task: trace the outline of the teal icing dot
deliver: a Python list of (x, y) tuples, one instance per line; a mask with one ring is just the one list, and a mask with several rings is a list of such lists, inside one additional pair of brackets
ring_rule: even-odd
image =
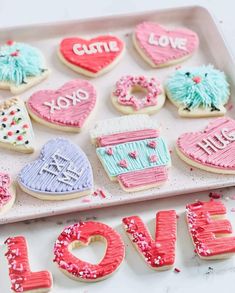
[(13, 83), (18, 86), (19, 85), (26, 82), (27, 77), (37, 76), (41, 74), (43, 70), (44, 60), (41, 52), (37, 49), (29, 45), (22, 43), (14, 43), (11, 45), (5, 45), (0, 47), (0, 81), (8, 82)]
[(196, 67), (176, 70), (167, 80), (165, 85), (168, 95), (170, 95), (171, 99), (178, 104), (193, 109), (200, 107), (205, 108), (216, 107), (218, 108), (222, 105), (226, 104), (229, 98), (230, 93), (229, 86), (224, 73), (216, 69), (211, 65), (206, 66)]

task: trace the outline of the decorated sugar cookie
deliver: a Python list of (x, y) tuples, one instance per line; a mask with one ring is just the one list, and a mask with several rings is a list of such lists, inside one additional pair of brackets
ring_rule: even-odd
[[(109, 226), (99, 222), (81, 222), (76, 224), (66, 227), (59, 236), (54, 247), (54, 260), (61, 271), (69, 277), (78, 281), (91, 282), (100, 281), (109, 277), (119, 268), (125, 256), (125, 246), (119, 234)], [(91, 241), (104, 241), (106, 245), (106, 250), (103, 259), (97, 264), (92, 264), (76, 257), (72, 252), (73, 248), (78, 248), (81, 246), (88, 246)]]
[(9, 41), (4, 45), (0, 46), (0, 89), (9, 89), (14, 94), (18, 94), (39, 83), (43, 80), (49, 75), (49, 71), (45, 64), (44, 58), (40, 51), (36, 48), (24, 43), (20, 43)]
[(8, 238), (5, 242), (8, 248), (8, 250), (5, 255), (7, 259), (8, 263), (9, 271), (9, 275), (11, 282), (11, 288), (13, 292), (36, 293), (45, 293), (50, 292), (53, 286), (53, 281), (51, 273), (49, 271), (45, 271), (31, 272), (30, 265), (28, 259), (28, 253), (27, 242), (23, 236), (19, 236), (13, 237)]
[(56, 90), (41, 90), (35, 93), (31, 96), (27, 102), (27, 107), (31, 117), (40, 123), (50, 127), (62, 130), (75, 132), (81, 129), (95, 106), (96, 102), (96, 91), (93, 85), (89, 82), (85, 80), (80, 79), (76, 79), (66, 83), (60, 88)]
[(214, 259), (220, 259), (227, 258), (235, 254), (235, 236), (231, 236), (232, 232), (232, 227), (230, 221), (223, 218), (226, 214), (226, 209), (223, 203), (219, 201), (210, 200), (209, 202), (204, 202), (198, 201), (192, 204), (186, 205), (186, 217), (189, 229), (190, 234), (196, 251), (200, 258), (209, 260)]
[(58, 139), (53, 139), (46, 143), (42, 149), (38, 159), (27, 165), (20, 171), (18, 178), (18, 182), (22, 190), (31, 195), (40, 199), (47, 200), (62, 200), (74, 198), (89, 194), (93, 186), (93, 176), (90, 164), (84, 152), (77, 146), (65, 139), (57, 138)]
[(178, 154), (180, 158), (190, 165), (194, 166), (201, 169), (215, 173), (228, 174), (235, 174), (235, 162), (233, 159), (235, 148), (235, 120), (227, 117), (218, 118), (209, 123), (207, 127), (203, 130), (198, 132), (191, 132), (182, 134), (178, 139), (176, 145), (176, 149)]
[[(112, 102), (115, 107), (121, 112), (125, 114), (129, 114), (146, 113), (151, 114), (157, 112), (164, 104), (165, 100), (165, 96), (164, 91), (159, 81), (155, 77), (150, 78), (143, 76), (131, 76), (130, 75), (121, 77), (117, 82), (111, 96)], [(138, 98), (135, 93), (144, 93), (144, 96), (142, 98)]]
[(167, 79), (165, 86), (167, 96), (170, 100), (178, 109), (179, 115), (183, 117), (197, 117), (218, 116), (222, 116), (225, 114), (226, 110), (224, 106), (228, 101), (230, 94), (229, 84), (227, 82), (225, 74), (209, 65), (210, 66), (204, 66), (192, 68), (178, 69)]
[(172, 65), (183, 61), (191, 56), (197, 49), (199, 45), (199, 40), (197, 34), (191, 30), (184, 28), (179, 28), (171, 29), (165, 28), (157, 23), (149, 22), (143, 22), (136, 26), (133, 36), (134, 45), (137, 50), (143, 59), (149, 64), (153, 67), (162, 67)]
[(175, 249), (176, 239), (177, 221), (176, 214), (175, 210), (171, 210), (167, 211), (161, 211), (156, 214), (156, 228), (155, 239), (153, 239), (150, 233), (142, 220), (137, 216), (133, 216), (127, 217), (122, 220), (124, 229), (129, 237), (132, 243), (148, 265), (151, 268), (155, 270), (166, 270), (172, 267), (175, 261)]
[(160, 136), (158, 128), (155, 122), (150, 119), (148, 115), (140, 114), (137, 115), (125, 116), (101, 121), (97, 123), (91, 133), (91, 138), (93, 142), (97, 147), (96, 152), (104, 168), (110, 179), (118, 181), (122, 188), (127, 191), (141, 190), (157, 186), (165, 182), (168, 178), (168, 168), (171, 164), (170, 155), (166, 144), (163, 138)]
[(0, 214), (2, 214), (8, 211), (14, 204), (16, 196), (16, 193), (14, 185), (12, 184), (10, 176), (6, 173), (0, 173)]
[(1, 147), (21, 152), (26, 153), (32, 153), (34, 150), (34, 136), (30, 119), (29, 117), (23, 101), (16, 97), (13, 97), (0, 104), (0, 147)]
[(66, 38), (61, 41), (58, 54), (61, 61), (70, 68), (75, 71), (90, 77), (95, 77), (105, 73), (112, 69), (118, 62), (122, 56), (124, 51), (125, 46), (123, 41), (115, 36), (107, 35), (103, 35), (88, 40), (78, 37), (70, 38)]

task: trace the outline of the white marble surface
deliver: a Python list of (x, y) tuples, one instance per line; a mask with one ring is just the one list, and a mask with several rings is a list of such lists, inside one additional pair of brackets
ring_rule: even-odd
[[(197, 199), (208, 199), (208, 191), (198, 195), (187, 195), (118, 207), (91, 211), (72, 214), (27, 222), (1, 226), (0, 244), (9, 236), (23, 235), (27, 238), (29, 245), (29, 253), (32, 270), (49, 269), (53, 273), (55, 285), (52, 292), (59, 293), (74, 292), (78, 293), (103, 292), (154, 292), (163, 293), (178, 292), (182, 293), (211, 292), (217, 293), (223, 290), (227, 293), (234, 292), (235, 286), (234, 278), (235, 274), (235, 258), (230, 260), (209, 262), (199, 260), (194, 254), (192, 245), (186, 229), (183, 212), (186, 204)], [(53, 245), (56, 238), (64, 226), (80, 220), (87, 220), (94, 219), (110, 225), (121, 233), (126, 245), (126, 259), (118, 272), (112, 277), (102, 282), (91, 284), (79, 283), (70, 280), (57, 270), (52, 261), (53, 255)], [(234, 53), (235, 53), (235, 33), (234, 12), (235, 4), (230, 0), (219, 1), (215, 0), (200, 1), (180, 0), (150, 1), (122, 0), (118, 1), (102, 0), (98, 1), (90, 0), (83, 1), (77, 0), (58, 1), (46, 0), (36, 1), (26, 0), (16, 1), (0, 0), (0, 27), (57, 20), (81, 18), (126, 12), (146, 10), (180, 5), (201, 4), (213, 10), (216, 15)], [(154, 231), (154, 218), (156, 211), (163, 209), (172, 209), (176, 209), (180, 217), (178, 223), (177, 257), (175, 266), (181, 269), (180, 273), (169, 271), (159, 273), (149, 270), (133, 248), (121, 228), (121, 220), (123, 216), (138, 214), (148, 223), (152, 232)], [(6, 261), (3, 255), (5, 247), (1, 245), (0, 250), (0, 293), (10, 293)], [(75, 253), (88, 260), (97, 261), (98, 256), (102, 256), (103, 247), (97, 244)], [(225, 204), (228, 209), (228, 216), (235, 228), (235, 213), (231, 213), (231, 208), (235, 207), (235, 201), (226, 197), (235, 194), (235, 189), (231, 188), (223, 191)], [(209, 270), (210, 266), (214, 270)]]

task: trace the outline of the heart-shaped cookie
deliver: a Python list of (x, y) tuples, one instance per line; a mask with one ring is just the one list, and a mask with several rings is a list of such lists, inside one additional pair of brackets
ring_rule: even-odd
[(38, 159), (27, 165), (20, 171), (18, 178), (18, 182), (23, 191), (35, 197), (45, 200), (61, 200), (75, 198), (90, 193), (93, 186), (93, 176), (90, 164), (84, 152), (77, 146), (65, 139), (57, 138), (58, 139), (53, 139), (46, 143), (42, 149)]
[(136, 27), (133, 37), (133, 41), (135, 46), (137, 50), (144, 59), (153, 67), (161, 67), (171, 65), (178, 62), (182, 61), (191, 56), (198, 47), (199, 41), (198, 37), (196, 33), (188, 29), (184, 28), (167, 29), (158, 24), (150, 22), (143, 22)]
[(118, 61), (122, 55), (124, 49), (124, 45), (123, 41), (118, 38), (114, 36), (108, 35), (104, 35), (88, 40), (81, 38), (77, 37), (71, 38), (66, 38), (61, 41), (59, 49), (59, 57), (61, 61), (73, 70), (88, 76), (94, 77), (102, 74), (110, 70)]
[(235, 161), (234, 157), (235, 149), (235, 120), (225, 117), (213, 120), (203, 131), (192, 133), (185, 133), (180, 136), (177, 141), (176, 149), (179, 157), (187, 163), (191, 165), (211, 172), (225, 174), (235, 174)]
[(96, 99), (97, 95), (94, 86), (89, 82), (85, 80), (80, 79), (76, 79), (66, 83), (60, 88), (56, 90), (41, 90), (33, 94), (27, 102), (27, 107), (31, 117), (40, 123), (44, 124), (47, 126), (67, 131), (75, 132), (79, 131), (94, 108), (96, 103)]

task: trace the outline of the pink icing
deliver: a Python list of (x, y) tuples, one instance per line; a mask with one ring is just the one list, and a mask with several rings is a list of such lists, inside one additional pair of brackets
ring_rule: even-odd
[(131, 158), (135, 159), (139, 156), (138, 155), (137, 151), (133, 151), (128, 154)]
[(49, 271), (43, 271), (33, 272), (31, 271), (28, 256), (27, 242), (23, 236), (16, 236), (18, 237), (8, 238), (5, 242), (8, 248), (8, 250), (5, 255), (8, 261), (9, 275), (11, 282), (11, 289), (15, 292), (30, 292), (28, 291), (37, 292), (49, 292), (51, 287), (53, 286), (53, 282), (51, 274)]
[[(102, 146), (115, 145), (122, 143), (128, 142), (145, 139), (150, 138), (154, 138), (159, 136), (159, 131), (154, 129), (147, 129), (143, 130), (131, 131), (128, 132), (118, 133), (110, 135), (108, 135), (100, 137), (97, 138), (97, 142), (98, 146)], [(154, 140), (153, 143), (155, 143)]]
[[(50, 123), (55, 124), (61, 126), (65, 126), (77, 128), (81, 128), (95, 106), (97, 94), (95, 89), (93, 85), (89, 82), (85, 80), (80, 79), (76, 79), (69, 82), (65, 83), (62, 87), (57, 90), (41, 90), (33, 94), (30, 98), (27, 103), (28, 108), (33, 114), (46, 121)], [(52, 107), (44, 103), (49, 103)], [(76, 97), (73, 99), (67, 97)]]
[(128, 165), (127, 161), (123, 159), (124, 160), (119, 161), (118, 165), (123, 168), (127, 168), (128, 166)]
[(157, 145), (156, 141), (151, 141), (148, 143), (148, 147), (155, 149)]
[[(113, 95), (117, 97), (117, 100), (119, 104), (132, 107), (136, 110), (147, 107), (157, 105), (158, 96), (163, 92), (160, 87), (160, 83), (157, 79), (153, 78), (147, 78), (143, 76), (139, 76), (135, 77), (129, 75), (121, 77), (119, 81), (117, 81)], [(146, 96), (141, 99), (137, 98), (133, 93), (132, 95), (132, 88), (137, 87), (142, 91), (147, 91)]]
[[(118, 37), (112, 36), (106, 35), (108, 36), (101, 36), (87, 40), (80, 38), (67, 38), (63, 39), (60, 45), (60, 52), (66, 61), (74, 65), (82, 68), (93, 73), (97, 73), (114, 62), (117, 57), (121, 54), (124, 49), (124, 44)], [(73, 49), (74, 45), (78, 45), (85, 46), (87, 49), (88, 54), (84, 54), (80, 55), (76, 54)], [(115, 49), (110, 51), (110, 42), (115, 45)], [(101, 46), (99, 53), (97, 49), (97, 42)], [(106, 44), (105, 48), (103, 44)], [(92, 52), (96, 51), (97, 52), (93, 53)], [(107, 47), (108, 44), (109, 50)]]
[[(67, 272), (66, 273), (78, 278), (78, 279), (90, 281), (95, 281), (109, 276), (116, 271), (121, 264), (124, 258), (125, 254), (125, 249), (124, 244), (121, 238), (117, 232), (107, 225), (99, 222), (81, 222), (83, 223), (78, 223), (65, 228), (58, 238), (55, 244), (54, 249), (54, 260), (61, 269)], [(106, 243), (106, 250), (105, 255), (99, 264), (92, 264), (81, 260), (72, 254), (69, 250), (69, 245), (75, 241), (79, 241), (83, 243), (88, 245), (91, 237), (95, 237), (99, 236), (105, 239)]]
[(169, 266), (173, 265), (175, 260), (176, 227), (177, 221), (176, 213), (173, 209), (168, 211), (161, 211), (156, 214), (156, 228), (155, 239), (152, 238), (147, 228), (141, 219), (137, 216), (132, 216), (122, 219), (126, 232), (137, 249), (141, 254), (146, 262), (151, 268), (155, 269), (160, 267)]
[[(135, 34), (136, 40), (138, 45), (151, 60), (155, 65), (158, 65), (166, 63), (172, 60), (179, 59), (191, 54), (198, 48), (199, 42), (198, 37), (196, 33), (188, 29), (182, 28), (178, 28), (171, 30), (169, 30), (155, 23), (147, 22), (143, 22), (136, 27)], [(168, 41), (168, 45), (164, 46), (149, 43), (150, 34), (153, 34), (154, 42), (158, 42), (160, 37), (166, 37)], [(185, 46), (181, 46), (185, 48), (181, 50), (179, 45), (177, 47), (177, 42), (184, 39)]]
[(235, 122), (232, 118), (224, 117), (213, 120), (203, 131), (194, 133), (185, 133), (180, 136), (177, 141), (177, 146), (180, 151), (188, 158), (204, 166), (208, 166), (213, 168), (225, 170), (235, 170)]
[(203, 257), (209, 257), (218, 255), (223, 254), (231, 253), (235, 253), (235, 237), (221, 237), (221, 234), (232, 234), (232, 227), (230, 221), (225, 219), (215, 219), (212, 217), (218, 216), (222, 216), (226, 214), (226, 209), (224, 205), (221, 201), (214, 201), (213, 199), (208, 202), (198, 202), (186, 205), (186, 215), (190, 233), (194, 244), (196, 248), (196, 252)]
[(166, 167), (164, 166), (158, 166), (160, 167), (155, 167), (137, 171), (130, 172), (118, 175), (118, 180), (123, 187), (127, 189), (138, 188), (154, 185), (156, 185), (156, 183), (161, 183), (167, 180), (168, 178), (168, 172)]
[(11, 180), (8, 174), (4, 173), (0, 173), (0, 208), (4, 207), (7, 203), (11, 200), (12, 196), (10, 193), (9, 189), (11, 182)]
[(149, 156), (149, 160), (152, 164), (153, 163), (157, 161), (157, 156), (154, 154)]

